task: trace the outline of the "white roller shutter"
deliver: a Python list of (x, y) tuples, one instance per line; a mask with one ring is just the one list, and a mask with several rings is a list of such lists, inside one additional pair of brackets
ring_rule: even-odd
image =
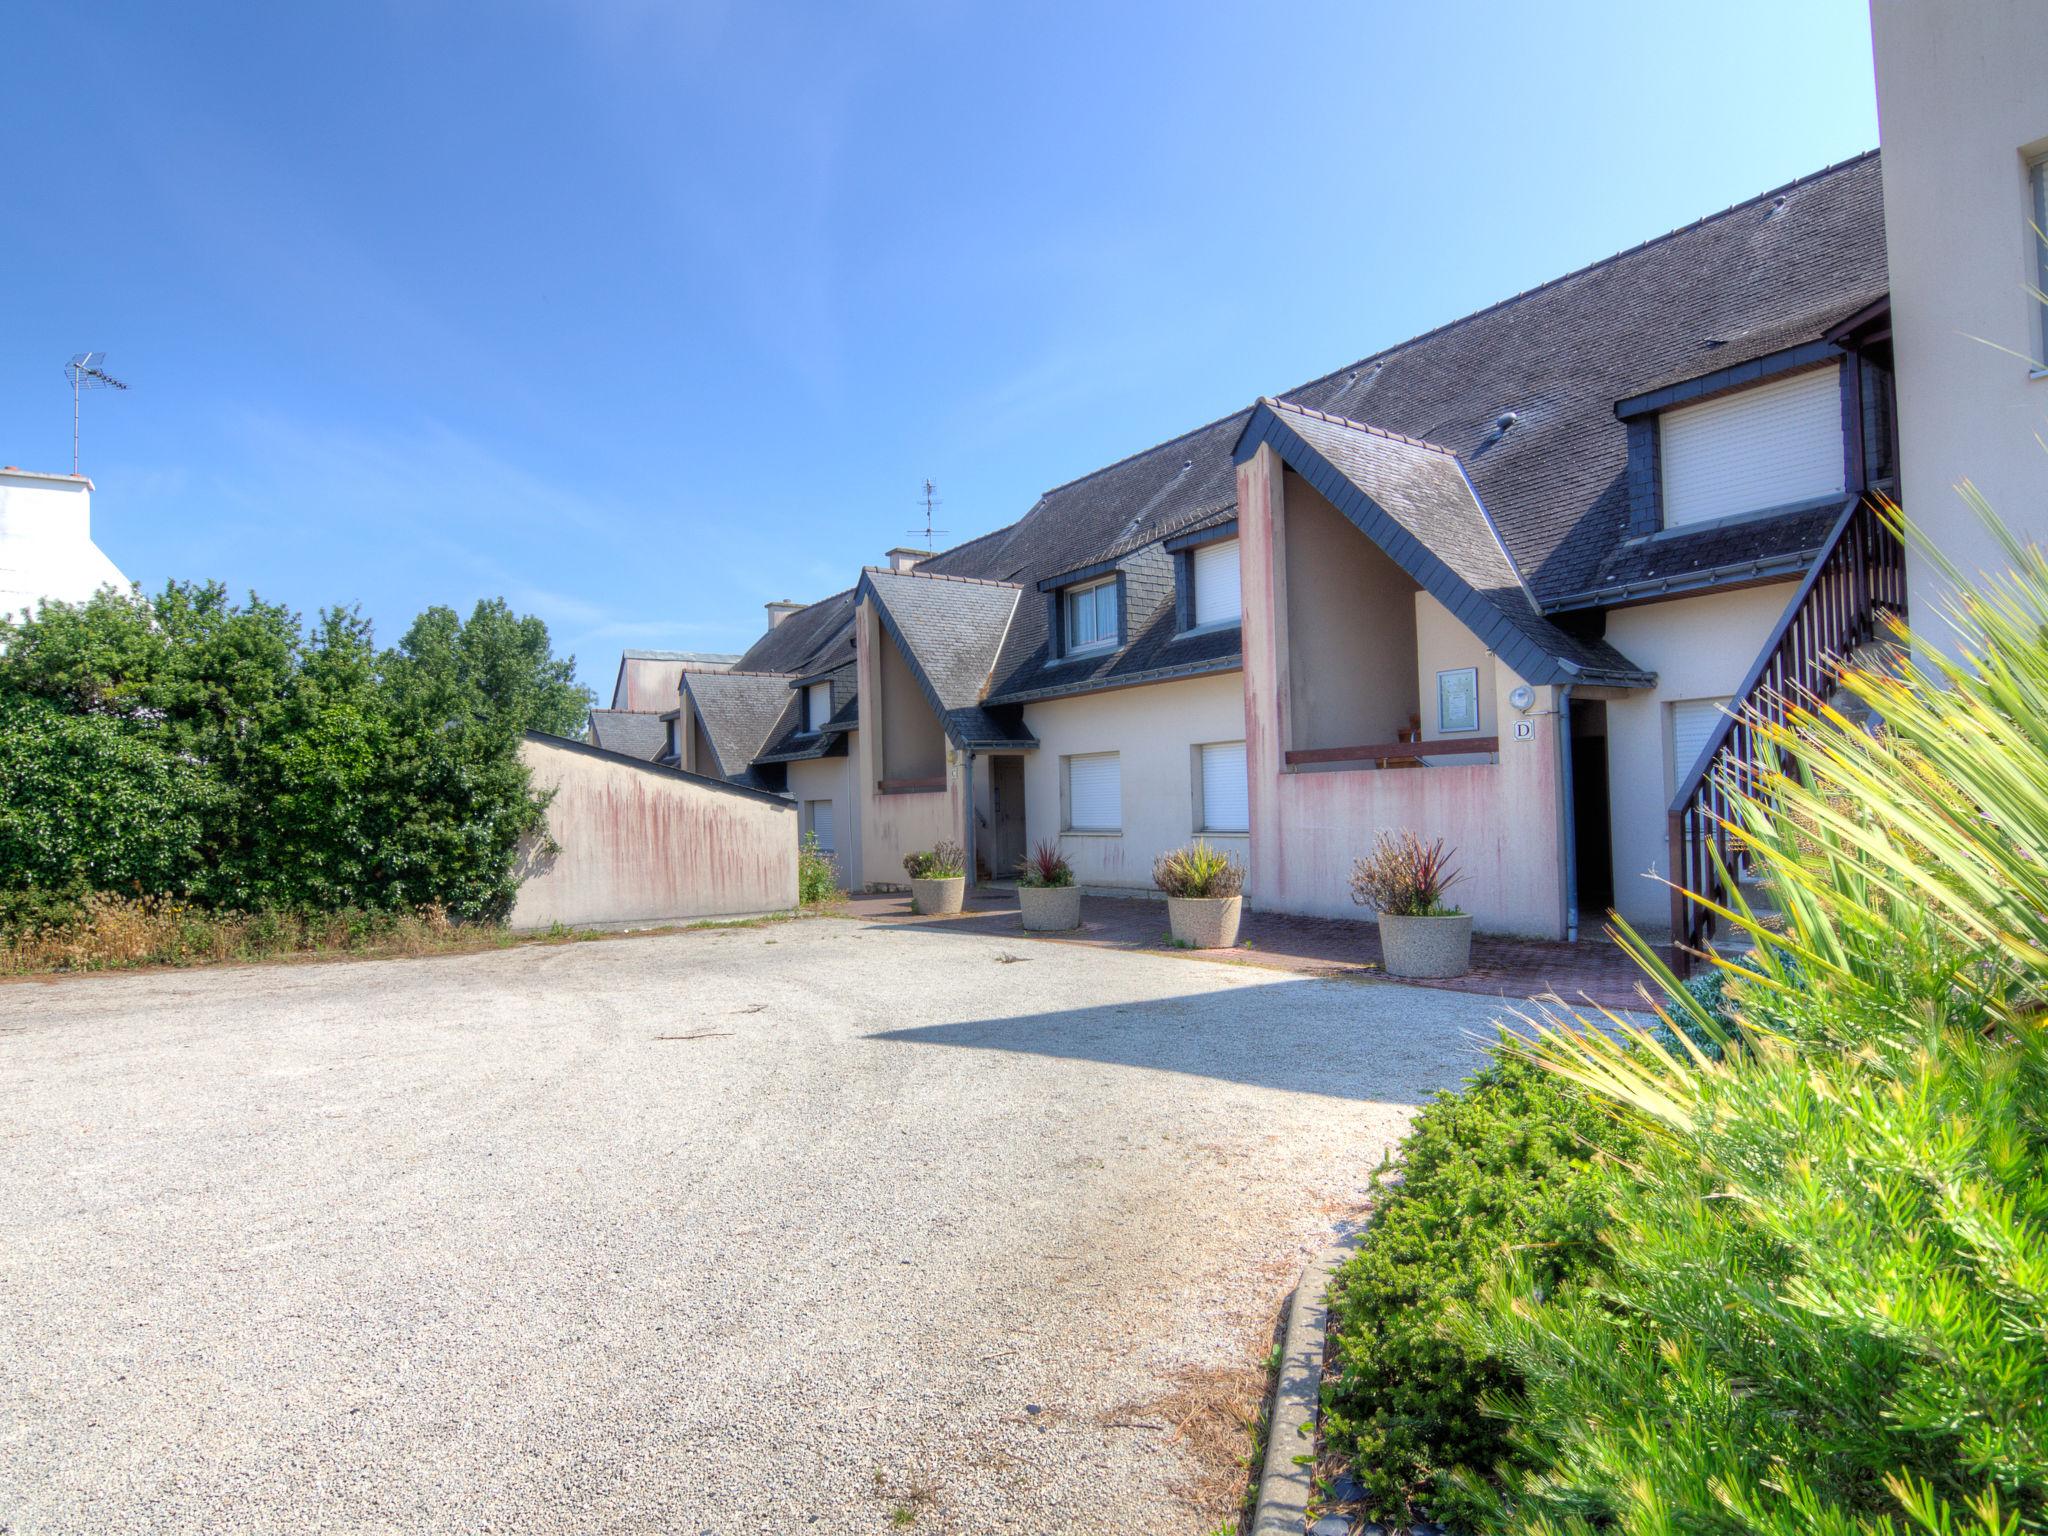
[(830, 717), (832, 708), (831, 685), (828, 681), (810, 685), (807, 689), (808, 698), (806, 727), (815, 733)]
[(1069, 829), (1087, 831), (1121, 831), (1120, 757), (1117, 753), (1068, 757)]
[(1664, 526), (1675, 527), (1843, 493), (1845, 472), (1838, 367), (1823, 367), (1662, 413), (1659, 428)]
[(1248, 786), (1244, 742), (1205, 744), (1199, 748), (1203, 831), (1221, 833), (1249, 832)]
[(810, 827), (820, 850), (829, 853), (835, 851), (834, 838), (834, 803), (830, 800), (809, 801)]
[(1688, 775), (1725, 716), (1726, 698), (1675, 701), (1670, 707), (1672, 744), (1670, 778), (1666, 794), (1675, 794), (1678, 786)]
[(1235, 621), (1241, 617), (1240, 545), (1237, 539), (1197, 546), (1192, 553), (1194, 585), (1194, 624), (1205, 625)]

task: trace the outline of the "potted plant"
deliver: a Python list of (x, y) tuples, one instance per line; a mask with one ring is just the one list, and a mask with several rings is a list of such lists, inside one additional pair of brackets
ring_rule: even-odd
[(1067, 858), (1055, 842), (1042, 840), (1030, 855), (1020, 861), (1018, 868), (1018, 893), (1022, 927), (1028, 931), (1067, 931), (1080, 926), (1081, 892)]
[(1441, 838), (1426, 844), (1414, 832), (1380, 832), (1371, 855), (1355, 860), (1350, 888), (1355, 902), (1377, 910), (1385, 968), (1389, 975), (1417, 979), (1456, 977), (1470, 971), (1472, 917), (1444, 902), (1444, 894), (1460, 877)]
[(1201, 950), (1234, 947), (1241, 914), (1241, 894), (1244, 876), (1243, 865), (1229, 854), (1199, 840), (1192, 845), (1170, 851), (1155, 860), (1154, 883), (1166, 894), (1172, 936), (1176, 944)]
[(913, 911), (920, 915), (956, 915), (963, 911), (965, 880), (964, 852), (958, 844), (942, 841), (929, 850), (910, 853), (903, 861), (912, 889)]

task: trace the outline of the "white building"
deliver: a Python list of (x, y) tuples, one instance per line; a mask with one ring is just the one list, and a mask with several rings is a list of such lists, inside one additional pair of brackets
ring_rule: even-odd
[[(1941, 6), (1914, 0), (1873, 0), (1871, 11), (1878, 99), (1904, 508), (1966, 575), (2005, 564), (1956, 487), (1967, 479), (2015, 533), (2036, 542), (2048, 540), (2048, 311), (2034, 291), (2048, 287), (2048, 247), (2036, 230), (2048, 227), (2048, 7), (2035, 0), (1978, 0)], [(1908, 552), (1911, 604), (1923, 633), (1939, 633), (1933, 589), (1918, 553)]]
[(0, 613), (12, 618), (47, 601), (83, 602), (104, 586), (126, 593), (131, 583), (92, 540), (90, 526), (91, 480), (82, 476), (31, 472), (8, 466), (0, 469)]

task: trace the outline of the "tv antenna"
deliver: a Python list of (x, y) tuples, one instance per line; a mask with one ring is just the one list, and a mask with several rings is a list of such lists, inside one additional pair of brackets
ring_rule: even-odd
[(71, 384), (73, 396), (73, 476), (79, 475), (79, 434), (80, 400), (84, 391), (106, 387), (126, 391), (128, 385), (104, 371), (105, 352), (91, 351), (75, 355), (65, 366), (65, 373)]
[(924, 480), (920, 501), (925, 513), (925, 522), (922, 530), (914, 529), (908, 531), (914, 535), (921, 534), (928, 551), (934, 547), (936, 537), (946, 535), (950, 531), (932, 526), (936, 507), (943, 504), (933, 480), (928, 477)]

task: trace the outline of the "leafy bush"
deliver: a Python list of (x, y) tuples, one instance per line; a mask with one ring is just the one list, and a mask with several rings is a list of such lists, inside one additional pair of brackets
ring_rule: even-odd
[(1028, 888), (1065, 888), (1074, 885), (1074, 875), (1070, 864), (1057, 842), (1047, 840), (1039, 842), (1032, 852), (1020, 861), (1018, 868), (1019, 884)]
[(377, 650), (368, 623), (350, 610), (329, 610), (309, 636), (295, 613), (254, 599), (237, 606), (219, 585), (171, 584), (153, 600), (102, 593), (83, 605), (48, 604), (24, 622), (0, 621), (0, 889), (107, 890), (234, 910), (405, 912), (438, 905), (465, 921), (501, 917), (516, 891), (515, 858), (521, 841), (544, 827), (545, 799), (533, 791), (517, 750), (526, 729), (573, 735), (590, 701), (567, 661), (553, 658), (545, 626), (496, 602), (479, 603), (466, 622), (442, 607), (423, 613), (393, 649)]
[(1715, 1055), (1687, 1047), (1691, 1031), (1720, 1035), (1725, 1027), (1632, 933), (1623, 937), (1661, 983), (1680, 1037), (1574, 1019), (1544, 1021), (1525, 1048), (1559, 1077), (1580, 1083), (1642, 1128), (1631, 1178), (1614, 1180), (1598, 1281), (1552, 1292), (1526, 1255), (1514, 1257), (1455, 1326), (1465, 1346), (1503, 1358), (1523, 1381), (1509, 1412), (1518, 1467), (1488, 1517), (1500, 1529), (1839, 1533), (2043, 1531), (2048, 1515), (2048, 1085), (2048, 561), (2008, 540), (2014, 575), (1960, 597), (1961, 661), (1896, 659), (1898, 674), (1851, 672), (1844, 685), (1886, 724), (1874, 736), (1821, 706), (1760, 727), (1767, 759), (1754, 794), (1733, 783), (1735, 840), (1768, 881), (1782, 917), (1766, 925), (1733, 896), (1731, 921), (1755, 946), (1742, 960), (1717, 962), (1732, 980), (1719, 1004), (1742, 1029), (1742, 1049)]
[(1481, 1410), (1481, 1396), (1513, 1394), (1517, 1378), (1487, 1347), (1446, 1335), (1441, 1325), (1446, 1308), (1473, 1300), (1492, 1266), (1507, 1252), (1525, 1253), (1531, 1275), (1553, 1296), (1576, 1286), (1588, 1271), (1603, 1222), (1600, 1187), (1611, 1174), (1594, 1162), (1591, 1148), (1605, 1138), (1616, 1151), (1632, 1145), (1594, 1098), (1511, 1054), (1421, 1110), (1404, 1143), (1397, 1178), (1383, 1170), (1368, 1242), (1336, 1273), (1331, 1294), (1336, 1378), (1325, 1390), (1325, 1446), (1353, 1458), (1371, 1517), (1401, 1523), (1423, 1511), (1462, 1528), (1474, 1512), (1461, 1481), (1487, 1475), (1510, 1450), (1504, 1423)]
[(840, 894), (839, 873), (835, 858), (820, 848), (815, 833), (806, 833), (800, 845), (799, 858), (799, 898), (803, 905), (814, 906), (835, 901)]
[(929, 850), (914, 852), (906, 856), (903, 861), (905, 870), (912, 879), (943, 879), (964, 876), (964, 851), (960, 845), (947, 841), (942, 841)]
[(1199, 839), (1195, 844), (1172, 850), (1159, 856), (1154, 865), (1153, 876), (1156, 887), (1171, 897), (1201, 899), (1227, 898), (1241, 894), (1244, 877), (1244, 866), (1233, 856)]
[(1392, 917), (1458, 915), (1459, 909), (1447, 906), (1442, 899), (1449, 888), (1463, 878), (1450, 863), (1451, 855), (1441, 838), (1425, 844), (1413, 831), (1379, 832), (1372, 854), (1354, 861), (1350, 890), (1355, 903)]

